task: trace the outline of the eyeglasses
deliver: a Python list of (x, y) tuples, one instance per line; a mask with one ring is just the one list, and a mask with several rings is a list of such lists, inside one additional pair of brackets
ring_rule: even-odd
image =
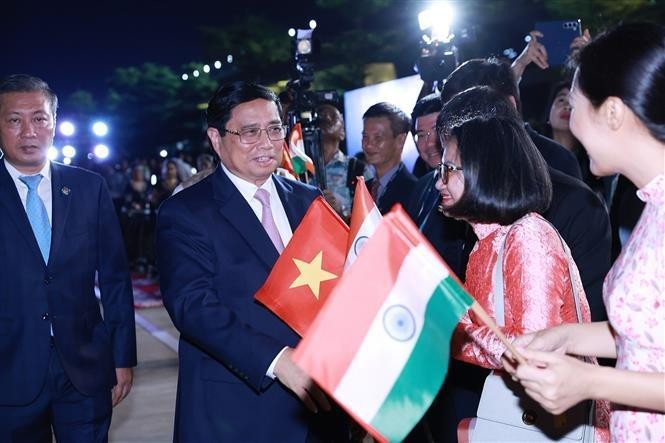
[(458, 171), (463, 171), (462, 167), (453, 165), (448, 163), (440, 163), (437, 167), (436, 171), (441, 178), (443, 184), (447, 184), (449, 180), (449, 176), (451, 172)]
[(224, 132), (239, 136), (240, 142), (244, 144), (252, 144), (258, 142), (261, 136), (261, 132), (265, 131), (267, 136), (270, 141), (277, 141), (285, 139), (287, 130), (287, 125), (271, 125), (265, 128), (246, 128), (239, 132), (234, 130), (224, 129)]
[(420, 142), (426, 143), (431, 135), (436, 134), (436, 128), (433, 128), (425, 132), (417, 131), (414, 137), (416, 145), (417, 144), (422, 143)]

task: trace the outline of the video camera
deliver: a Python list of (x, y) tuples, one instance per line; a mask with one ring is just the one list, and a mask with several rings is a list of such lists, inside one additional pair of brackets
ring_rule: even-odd
[(323, 91), (314, 91), (310, 90), (314, 77), (314, 67), (319, 48), (318, 42), (313, 37), (313, 29), (297, 29), (294, 34), (294, 65), (291, 78), (287, 83), (288, 111), (288, 123), (290, 131), (298, 122), (301, 126), (305, 152), (313, 161), (316, 173), (316, 182), (319, 188), (323, 190), (326, 186), (325, 165), (321, 135), (316, 109), (320, 105), (325, 103), (339, 106), (340, 102), (339, 94), (335, 90)]

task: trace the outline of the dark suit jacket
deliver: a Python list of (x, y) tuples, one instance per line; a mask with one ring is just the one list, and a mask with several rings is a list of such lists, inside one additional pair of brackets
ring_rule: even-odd
[[(158, 258), (164, 302), (174, 324), (181, 334), (179, 348), (179, 371), (174, 438), (175, 442), (249, 441), (302, 442), (306, 440), (313, 419), (298, 398), (280, 384), (266, 377), (266, 369), (284, 346), (295, 346), (299, 338), (291, 329), (269, 310), (254, 300), (254, 295), (264, 282), (278, 257), (278, 253), (253, 211), (220, 166), (213, 174), (165, 201), (159, 211), (156, 230)], [(297, 227), (312, 201), (320, 194), (316, 188), (279, 177), (272, 177), (293, 230)]]
[(441, 200), (439, 192), (435, 187), (437, 177), (435, 171), (430, 171), (418, 180), (413, 191), (406, 211), (423, 234), (459, 278), (464, 282), (466, 263), (469, 257), (464, 248), (465, 234), (469, 227), (467, 223), (450, 218), (443, 214), (438, 210)]
[(552, 201), (548, 210), (543, 215), (555, 226), (570, 248), (574, 260), (577, 265), (590, 308), (593, 321), (599, 321), (608, 320), (602, 296), (602, 283), (611, 266), (611, 233), (609, 216), (603, 202), (588, 186), (581, 181), (550, 167), (549, 170), (553, 188)]
[(555, 141), (540, 134), (534, 130), (528, 124), (524, 124), (528, 134), (534, 143), (549, 166), (573, 177), (582, 180), (581, 170), (574, 154)]
[[(400, 203), (404, 208), (408, 205), (411, 193), (417, 181), (416, 177), (408, 171), (402, 162), (395, 174), (390, 181), (376, 203), (381, 214), (385, 214), (390, 211), (395, 204)], [(368, 189), (371, 189), (373, 181), (377, 178), (367, 181)]]
[[(122, 238), (112, 202), (104, 181), (100, 176), (85, 170), (51, 162), (52, 196), (52, 240), (48, 265), (44, 262), (16, 188), (4, 164), (0, 159), (0, 296), (0, 405), (24, 405), (34, 400), (43, 387), (48, 367), (51, 324), (53, 328), (55, 345), (64, 369), (76, 389), (86, 395), (94, 394), (115, 385), (115, 367), (131, 367), (136, 365), (136, 345), (132, 291)], [(97, 270), (104, 314), (103, 320), (94, 291)]]

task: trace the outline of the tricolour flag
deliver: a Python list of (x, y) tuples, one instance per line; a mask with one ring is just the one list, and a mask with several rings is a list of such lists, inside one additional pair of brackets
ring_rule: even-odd
[(280, 167), (288, 172), (293, 179), (298, 180), (297, 175), (294, 170), (293, 164), (291, 158), (290, 152), (289, 151), (288, 144), (285, 139), (282, 148), (282, 161)]
[(297, 123), (292, 127), (289, 139), (289, 150), (294, 172), (298, 175), (308, 172), (314, 175), (314, 165), (312, 160), (305, 152), (304, 145), (304, 141), (302, 133), (302, 128), (300, 123)]
[(273, 267), (265, 283), (255, 295), (256, 299), (271, 310), (301, 336), (305, 333), (341, 276), (345, 262), (348, 227), (321, 197), (317, 197), (309, 208), (286, 247)]
[(380, 212), (377, 207), (368, 190), (363, 177), (357, 177), (356, 187), (354, 197), (350, 222), (350, 229), (347, 250), (347, 256), (344, 269), (348, 269), (356, 259), (362, 247), (375, 231), (382, 217)]
[(294, 359), (310, 376), (376, 438), (382, 441), (402, 441), (427, 410), (439, 390), (447, 372), (451, 336), (460, 318), (473, 303), (473, 299), (465, 292), (457, 279), (423, 237), (400, 206), (383, 218), (377, 230), (364, 247), (363, 252), (337, 285), (326, 304), (295, 351)]

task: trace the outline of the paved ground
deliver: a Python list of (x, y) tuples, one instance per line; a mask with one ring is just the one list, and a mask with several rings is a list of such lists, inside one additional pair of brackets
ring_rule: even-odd
[(134, 385), (131, 393), (114, 411), (109, 440), (114, 443), (164, 443), (172, 441), (173, 423), (178, 364), (176, 351), (178, 334), (163, 307), (136, 310), (138, 365), (134, 373)]

